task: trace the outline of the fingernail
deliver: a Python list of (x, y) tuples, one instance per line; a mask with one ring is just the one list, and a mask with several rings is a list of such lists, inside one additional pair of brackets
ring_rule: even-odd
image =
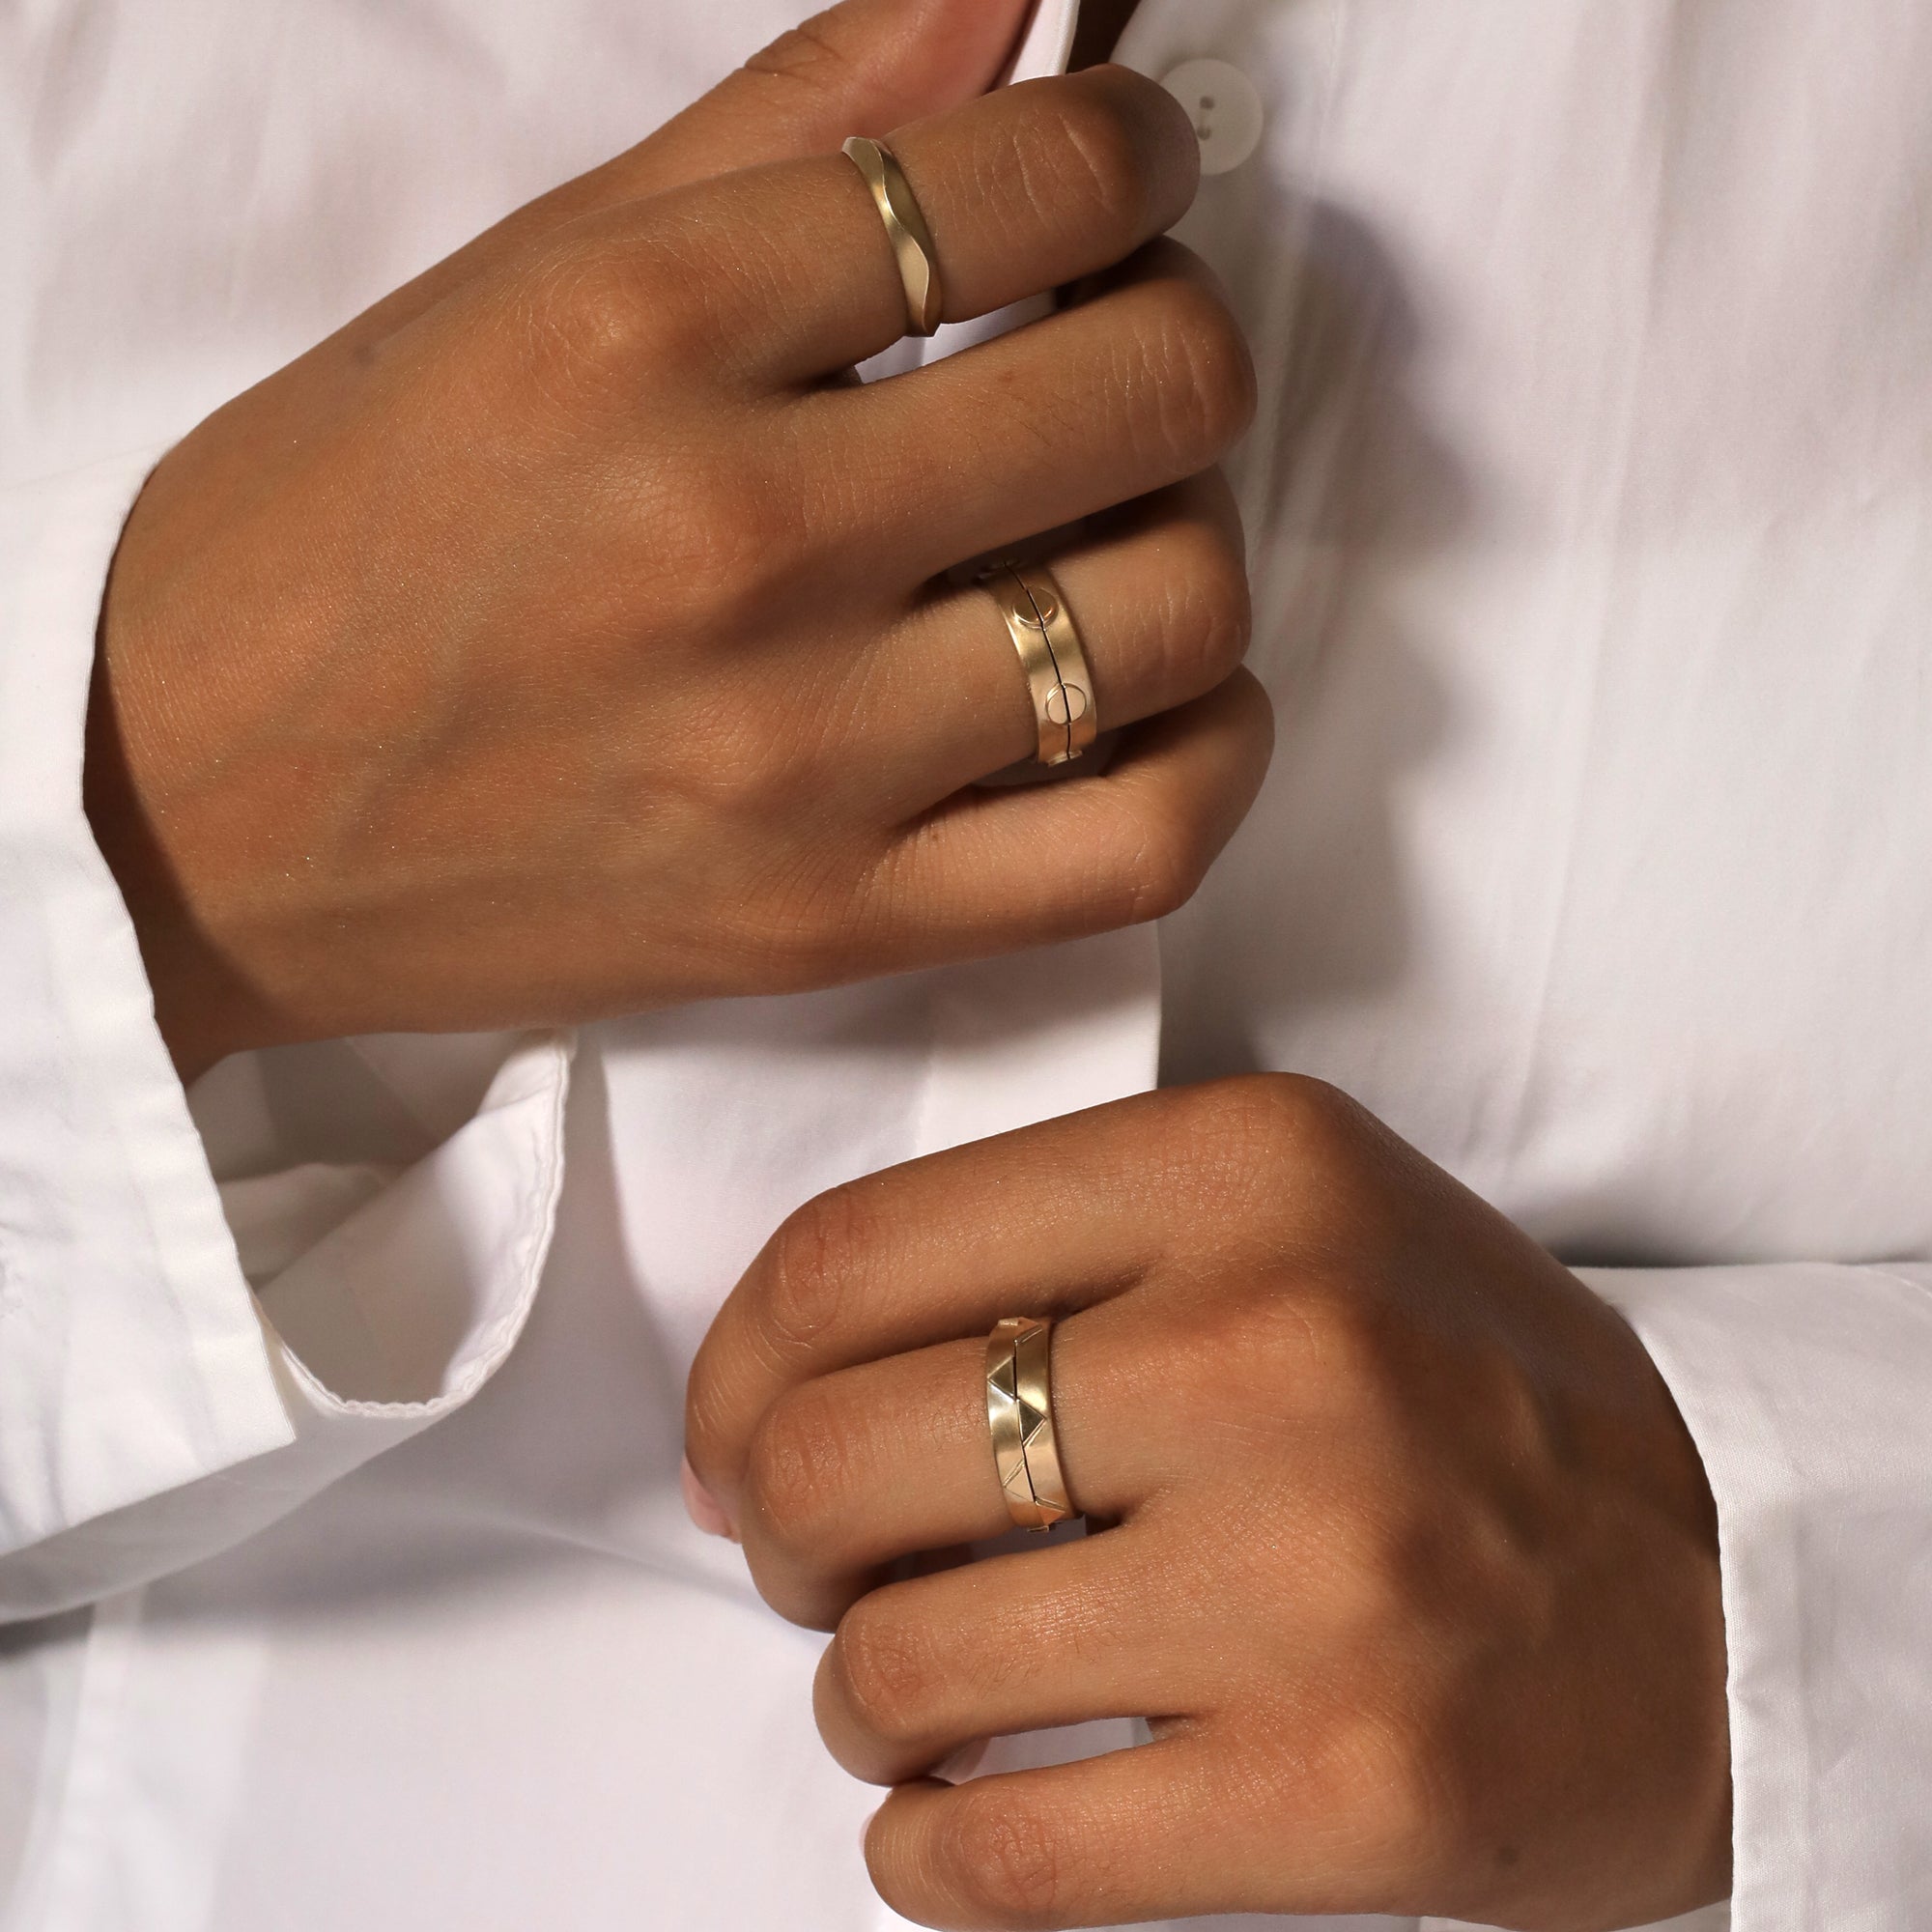
[(700, 1481), (686, 1456), (681, 1463), (681, 1484), (684, 1502), (691, 1520), (701, 1532), (736, 1541), (729, 1517)]

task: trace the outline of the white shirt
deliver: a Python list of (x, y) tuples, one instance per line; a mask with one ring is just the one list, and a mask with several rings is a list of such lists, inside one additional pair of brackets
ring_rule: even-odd
[[(1236, 462), (1281, 744), (1267, 791), (1196, 903), (1159, 933), (815, 996), (685, 1009), (561, 1039), (352, 1041), (233, 1060), (183, 1098), (155, 1031), (130, 927), (79, 812), (80, 730), (101, 586), (122, 516), (156, 453), (214, 406), (526, 197), (624, 147), (804, 10), (789, 0), (415, 0), (406, 7), (205, 0), (194, 10), (21, 0), (0, 30), (0, 1925), (7, 1932), (397, 1932), (425, 1925), (866, 1932), (895, 1924), (864, 1880), (855, 1834), (876, 1797), (830, 1765), (809, 1716), (817, 1639), (762, 1609), (732, 1548), (696, 1534), (676, 1501), (682, 1376), (714, 1308), (778, 1218), (836, 1179), (1166, 1079), (1273, 1065), (1334, 1079), (1552, 1246), (1633, 1319), (1685, 1410), (1719, 1504), (1736, 1776), (1736, 1932), (1917, 1932), (1932, 1919), (1932, 15), (1916, 0), (1144, 0), (1121, 54), (1155, 76), (1200, 55), (1230, 64), (1263, 109), (1256, 152), (1207, 182), (1180, 233), (1220, 266), (1257, 346), (1263, 411)], [(1061, 59), (1071, 0), (1048, 0), (1025, 58)], [(1071, 962), (1086, 1008), (1055, 1017)]]

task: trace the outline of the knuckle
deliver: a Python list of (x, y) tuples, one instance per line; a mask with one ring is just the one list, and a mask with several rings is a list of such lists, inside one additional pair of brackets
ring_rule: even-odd
[(755, 1519), (765, 1541), (783, 1555), (821, 1551), (833, 1541), (827, 1533), (848, 1486), (856, 1446), (852, 1425), (817, 1386), (808, 1383), (778, 1398), (760, 1420), (750, 1446), (745, 1492), (749, 1514)]
[(1400, 1504), (1363, 1494), (1362, 1470), (1354, 1469), (1338, 1476), (1310, 1510), (1323, 1552), (1322, 1588), (1310, 1604), (1310, 1625), (1339, 1649), (1397, 1660), (1403, 1657), (1405, 1636), (1429, 1624), (1430, 1602), (1418, 1599), (1412, 1588), (1414, 1526)]
[(751, 873), (721, 925), (721, 935), (747, 990), (794, 991), (830, 984), (888, 956), (890, 935), (883, 909), (867, 898), (869, 869), (864, 852), (830, 829), (811, 837), (800, 837), (801, 801), (817, 799), (826, 784), (822, 762), (811, 746), (753, 755), (745, 770), (724, 781), (722, 805), (741, 822), (753, 825), (780, 850)]
[(763, 464), (734, 461), (716, 449), (706, 449), (679, 470), (674, 484), (648, 503), (651, 548), (667, 598), (697, 634), (721, 640), (759, 629), (795, 589), (810, 545), (800, 497)]
[(1164, 628), (1174, 657), (1175, 680), (1195, 690), (1218, 684), (1243, 661), (1250, 641), (1252, 619), (1250, 591), (1244, 557), (1220, 531), (1193, 525), (1173, 538)]
[(1123, 923), (1139, 923), (1164, 918), (1179, 910), (1194, 895), (1206, 874), (1212, 854), (1209, 843), (1190, 813), (1140, 813), (1125, 827), (1122, 880)]
[(1075, 85), (1051, 90), (1052, 112), (1041, 121), (1040, 171), (1052, 203), (1067, 222), (1098, 227), (1110, 235), (1132, 236), (1144, 231), (1151, 206), (1153, 185), (1147, 145), (1126, 98), (1117, 90)]
[(1115, 260), (1143, 238), (1170, 226), (1183, 212), (1198, 181), (1198, 145), (1188, 115), (1173, 96), (1147, 77), (1117, 67), (1099, 67), (1029, 86), (1026, 97), (1035, 110), (1022, 120), (1016, 139), (1003, 130), (1000, 142), (1002, 176), (1009, 179), (1016, 148), (1034, 208), (1050, 215), (1054, 227), (1100, 243), (1100, 259)]
[(813, 916), (830, 896), (841, 849), (836, 842), (803, 837), (802, 804), (823, 795), (823, 748), (808, 724), (809, 707), (795, 689), (780, 688), (776, 702), (747, 703), (745, 689), (720, 677), (717, 691), (695, 696), (686, 719), (685, 755), (678, 773), (680, 795), (742, 840), (737, 900), (721, 911), (720, 929), (734, 950), (767, 964), (810, 937)]
[(1197, 469), (1214, 460), (1239, 438), (1253, 418), (1257, 397), (1257, 383), (1251, 352), (1236, 318), (1219, 296), (1193, 277), (1176, 274), (1151, 284), (1142, 352), (1150, 369), (1151, 395), (1158, 407), (1155, 422), (1175, 459)]
[(833, 1642), (835, 1665), (849, 1709), (859, 1723), (879, 1740), (895, 1745), (917, 1744), (929, 1730), (941, 1677), (930, 1635), (917, 1622), (898, 1615), (870, 1597), (861, 1599), (842, 1617)]
[(582, 246), (546, 251), (532, 268), (526, 298), (533, 362), (539, 379), (550, 390), (615, 397), (634, 393), (641, 370), (685, 359), (697, 334), (689, 305), (676, 296), (674, 287), (650, 274), (642, 247), (629, 252)]
[(1187, 1346), (1178, 1352), (1166, 1378), (1167, 1394), (1181, 1415), (1200, 1415), (1204, 1410), (1236, 1411), (1271, 1428), (1291, 1426), (1281, 1402), (1284, 1388), (1299, 1389), (1322, 1352), (1322, 1318), (1302, 1296), (1289, 1290), (1270, 1290), (1230, 1297), (1191, 1311)]
[(1442, 1755), (1433, 1745), (1426, 1723), (1379, 1710), (1358, 1712), (1351, 1721), (1338, 1721), (1330, 1730), (1317, 1779), (1334, 1818), (1349, 1820), (1350, 1839), (1368, 1855), (1400, 1870), (1420, 1870), (1434, 1864), (1438, 1850), (1455, 1842), (1454, 1783)]
[[(1163, 1384), (1182, 1418), (1211, 1409), (1240, 1411), (1245, 1425), (1268, 1433), (1303, 1428), (1319, 1418), (1333, 1427), (1340, 1440), (1356, 1441), (1401, 1424), (1399, 1397), (1387, 1349), (1366, 1298), (1341, 1286), (1298, 1275), (1229, 1295), (1191, 1311), (1186, 1348), (1178, 1351)], [(1351, 1573), (1378, 1582), (1400, 1573), (1399, 1553), (1377, 1539), (1403, 1528), (1376, 1520), (1363, 1524), (1360, 1547), (1351, 1544)], [(1281, 1404), (1285, 1388), (1296, 1393), (1292, 1415)]]
[[(1303, 1379), (1312, 1392), (1310, 1406), (1324, 1408), (1353, 1434), (1384, 1424), (1400, 1427), (1400, 1415), (1386, 1412), (1394, 1406), (1390, 1365), (1383, 1338), (1378, 1334), (1376, 1314), (1366, 1298), (1340, 1286), (1306, 1285), (1293, 1297)], [(1372, 1542), (1365, 1550), (1365, 1570), (1378, 1577), (1392, 1574), (1392, 1566), (1381, 1559), (1391, 1553), (1383, 1544)], [(1371, 1536), (1381, 1535), (1381, 1524), (1371, 1524)]]
[(815, 15), (788, 30), (745, 60), (744, 71), (753, 75), (803, 83), (815, 89), (832, 92), (848, 83), (853, 60), (837, 37), (838, 16), (836, 12)]
[(774, 1237), (758, 1284), (756, 1314), (761, 1336), (777, 1354), (791, 1356), (815, 1350), (836, 1328), (849, 1285), (863, 1270), (876, 1239), (877, 1217), (859, 1183), (848, 1182), (824, 1192), (793, 1212)]
[(1285, 1166), (1306, 1170), (1311, 1164), (1329, 1165), (1344, 1156), (1353, 1140), (1362, 1115), (1359, 1106), (1336, 1086), (1316, 1077), (1293, 1073), (1268, 1073), (1225, 1083), (1223, 1134), (1254, 1168), (1265, 1174), (1279, 1174)]
[(1064, 1848), (1049, 1823), (989, 1786), (963, 1786), (938, 1851), (951, 1876), (951, 1888), (980, 1922), (1001, 1927), (1027, 1928), (1051, 1924), (1064, 1898), (1066, 1866)]

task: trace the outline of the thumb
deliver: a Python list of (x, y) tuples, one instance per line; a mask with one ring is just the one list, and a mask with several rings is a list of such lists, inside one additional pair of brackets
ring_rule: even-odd
[(335, 340), (373, 340), (402, 326), (507, 251), (582, 215), (757, 164), (834, 151), (851, 133), (876, 132), (962, 102), (986, 90), (998, 76), (1031, 10), (1030, 0), (844, 0), (784, 35), (639, 144), (535, 199), (354, 320)]
[(640, 145), (609, 166), (625, 172), (624, 198), (658, 192), (751, 165), (834, 151), (851, 133), (883, 133), (900, 123), (950, 108), (985, 91), (997, 78), (1031, 10), (1030, 0), (844, 0), (781, 37)]

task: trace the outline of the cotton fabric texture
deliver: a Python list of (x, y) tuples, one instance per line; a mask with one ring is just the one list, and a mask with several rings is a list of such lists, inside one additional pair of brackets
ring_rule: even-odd
[[(205, 0), (193, 11), (26, 0), (0, 32), (0, 1925), (7, 1932), (402, 1932), (425, 1925), (869, 1932), (896, 1923), (865, 1881), (856, 1829), (876, 1799), (824, 1757), (809, 1714), (818, 1637), (781, 1625), (678, 1505), (681, 1379), (715, 1307), (776, 1221), (821, 1186), (913, 1154), (1148, 1087), (1263, 1066), (1333, 1079), (1550, 1245), (1629, 1316), (1668, 1379), (1705, 1460), (1720, 1513), (1737, 1791), (1735, 1932), (1918, 1932), (1932, 1915), (1932, 696), (1926, 612), (1932, 609), (1932, 14), (1918, 1), (1145, 0), (1121, 56), (1154, 76), (1206, 56), (1251, 79), (1265, 118), (1254, 155), (1208, 182), (1179, 232), (1224, 273), (1258, 352), (1262, 411), (1236, 461), (1281, 748), (1264, 799), (1196, 902), (1158, 931), (815, 996), (685, 1009), (557, 1037), (358, 1040), (235, 1059), (182, 1094), (155, 1031), (133, 935), (79, 810), (81, 728), (101, 586), (122, 519), (151, 463), (206, 412), (524, 199), (625, 147), (805, 10), (796, 0), (418, 0), (399, 9)], [(1071, 4), (1046, 0), (1024, 56), (1036, 72), (1064, 59)], [(1125, 1724), (998, 1748), (1060, 1754), (1130, 1740)]]

